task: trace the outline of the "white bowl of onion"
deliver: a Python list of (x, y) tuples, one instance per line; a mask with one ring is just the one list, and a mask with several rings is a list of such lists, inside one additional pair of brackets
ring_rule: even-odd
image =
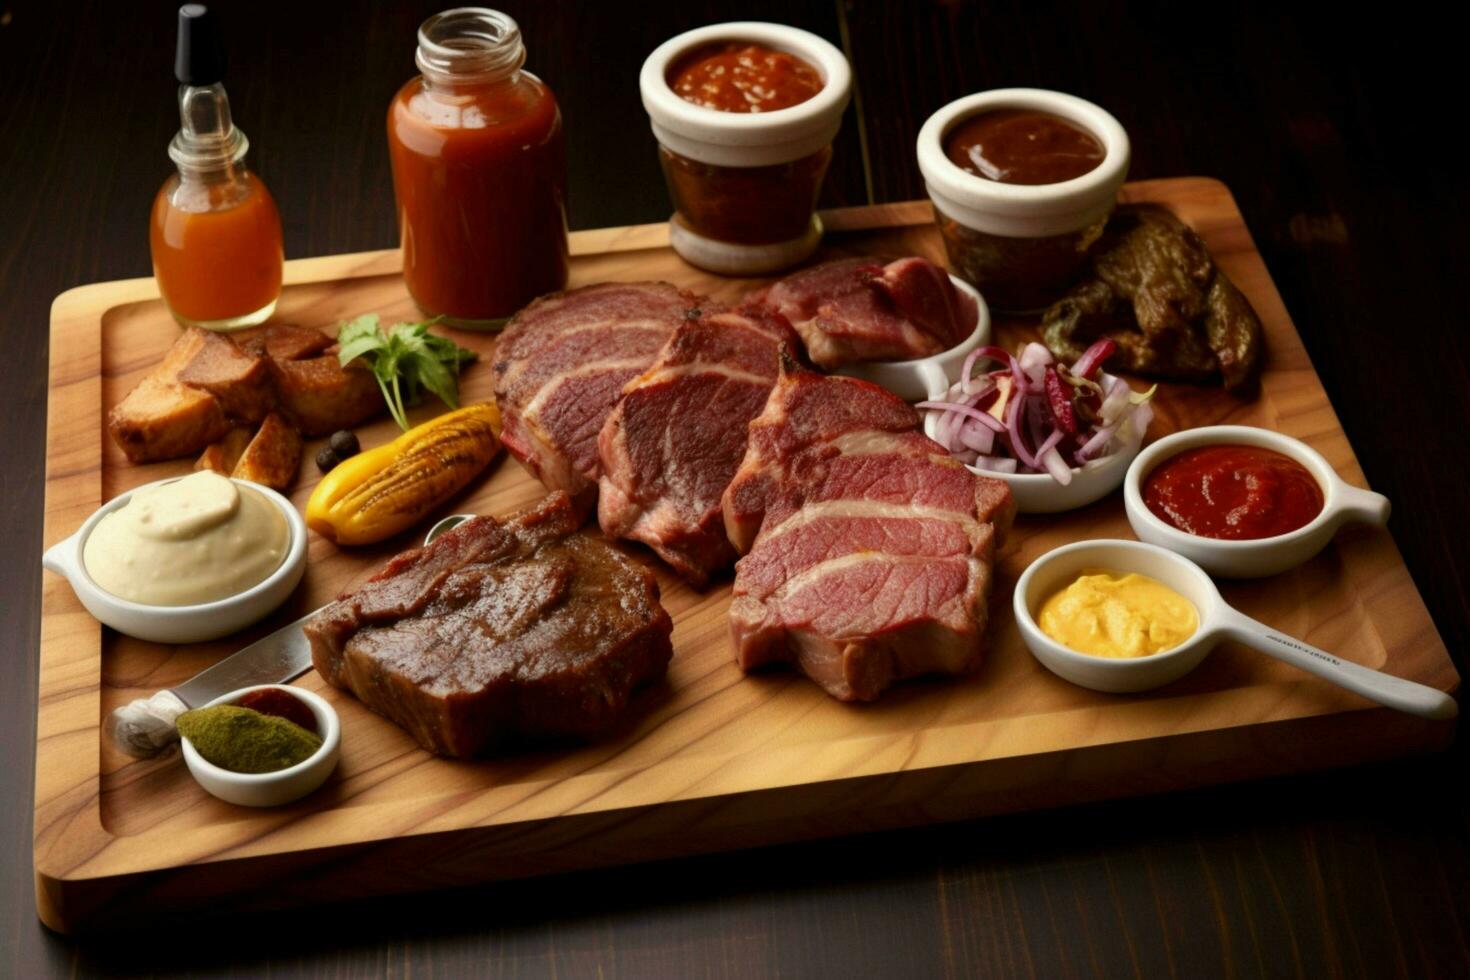
[[(975, 473), (1008, 483), (1021, 513), (1053, 513), (1085, 507), (1118, 489), (1139, 449), (1153, 414), (1149, 393), (1134, 392), (1126, 382), (1099, 369), (1114, 348), (1110, 341), (1098, 341), (1071, 366), (1059, 364), (1043, 344), (1029, 343), (1017, 358), (994, 346), (978, 348), (964, 361), (957, 380), (936, 371), (927, 371), (929, 398), (915, 406), (924, 412), (924, 431)], [(982, 358), (1000, 363), (1000, 368), (981, 373), (975, 370)]]

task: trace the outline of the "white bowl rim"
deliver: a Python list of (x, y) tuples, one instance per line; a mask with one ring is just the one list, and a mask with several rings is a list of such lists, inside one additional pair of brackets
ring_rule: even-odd
[[(690, 29), (664, 41), (646, 58), (640, 71), (640, 84), (646, 98), (654, 103), (665, 127), (716, 128), (730, 132), (753, 134), (775, 129), (786, 130), (816, 123), (824, 116), (844, 108), (851, 89), (851, 68), (841, 50), (825, 39), (809, 31), (788, 25), (759, 21), (732, 21)], [(801, 56), (815, 66), (823, 76), (823, 88), (808, 100), (784, 108), (760, 113), (728, 112), (695, 104), (679, 97), (667, 83), (668, 67), (693, 48), (721, 41), (755, 41)]]
[[(1310, 538), (1330, 527), (1346, 504), (1341, 498), (1347, 485), (1320, 453), (1299, 439), (1263, 427), (1225, 424), (1181, 430), (1157, 440), (1135, 458), (1124, 480), (1125, 506), (1138, 519), (1163, 538), (1178, 544), (1218, 548), (1222, 552), (1247, 553), (1285, 546)], [(1141, 485), (1144, 477), (1168, 459), (1182, 452), (1209, 445), (1247, 445), (1279, 451), (1307, 469), (1323, 493), (1323, 507), (1312, 520), (1299, 528), (1282, 534), (1250, 539), (1220, 539), (1186, 532), (1167, 523), (1154, 514), (1143, 500)], [(1261, 443), (1241, 442), (1242, 439), (1261, 440)]]
[[(1130, 163), (1131, 149), (1127, 133), (1113, 115), (1093, 102), (1059, 91), (1029, 87), (984, 90), (952, 101), (933, 113), (922, 126), (917, 140), (920, 165), (924, 178), (938, 186), (949, 197), (979, 196), (1009, 204), (1031, 204), (1085, 197), (1121, 183)], [(1028, 185), (997, 182), (968, 172), (950, 160), (943, 150), (943, 140), (956, 123), (981, 112), (1014, 107), (1039, 109), (1083, 125), (1104, 144), (1105, 158), (1092, 170), (1071, 179), (1049, 184)]]
[[(1124, 539), (1088, 539), (1057, 547), (1036, 558), (1019, 577), (1014, 588), (1012, 605), (1018, 628), (1026, 639), (1039, 641), (1050, 654), (1078, 666), (1086, 665), (1107, 672), (1121, 673), (1153, 669), (1161, 662), (1193, 652), (1202, 644), (1217, 642), (1220, 611), (1228, 607), (1210, 575), (1195, 562), (1165, 548), (1144, 542)], [(1119, 547), (1135, 552), (1160, 565), (1170, 564), (1198, 580), (1203, 592), (1210, 600), (1210, 606), (1204, 609), (1185, 596), (1195, 609), (1198, 621), (1195, 633), (1178, 646), (1145, 656), (1116, 658), (1094, 656), (1076, 651), (1054, 640), (1041, 629), (1025, 600), (1025, 593), (1035, 573), (1051, 561), (1088, 551)]]
[(203, 757), (188, 738), (180, 734), (180, 743), (190, 755), (190, 765), (198, 765), (209, 775), (247, 785), (259, 785), (284, 780), (307, 770), (326, 754), (336, 750), (340, 744), (340, 718), (330, 703), (314, 692), (284, 684), (263, 684), (249, 686), (232, 691), (211, 700), (200, 708), (204, 708), (233, 703), (248, 692), (269, 688), (278, 688), (300, 698), (313, 712), (324, 730), (322, 734), (322, 744), (316, 752), (295, 765), (268, 773), (241, 773), (219, 767)]
[(82, 525), (74, 536), (74, 588), (84, 588), (121, 611), (167, 619), (182, 618), (220, 612), (248, 602), (273, 588), (290, 575), (305, 556), (307, 537), (304, 519), (289, 500), (274, 489), (250, 481), (226, 477), (236, 484), (258, 492), (282, 511), (287, 523), (289, 540), (286, 552), (278, 566), (262, 581), (241, 592), (205, 603), (169, 606), (144, 604), (123, 598), (99, 586), (87, 571), (83, 557), (86, 543), (90, 534), (103, 517), (125, 505), (136, 492), (178, 481), (191, 473), (164, 478), (127, 490), (101, 505)]

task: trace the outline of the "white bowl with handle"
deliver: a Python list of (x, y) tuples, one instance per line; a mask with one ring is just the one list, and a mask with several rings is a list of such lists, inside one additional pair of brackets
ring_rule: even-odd
[(288, 528), (288, 546), (280, 565), (265, 580), (232, 596), (205, 603), (175, 606), (150, 605), (123, 599), (100, 587), (86, 570), (83, 555), (88, 536), (104, 516), (126, 505), (134, 492), (173, 482), (183, 477), (174, 477), (150, 483), (112, 498), (89, 517), (78, 531), (52, 546), (42, 556), (43, 567), (65, 577), (88, 612), (98, 620), (121, 633), (152, 642), (175, 644), (202, 642), (235, 633), (269, 615), (287, 599), (303, 577), (306, 564), (307, 528), (301, 515), (287, 498), (267, 487), (244, 480), (233, 481), (256, 492), (281, 511)]
[[(1013, 611), (1025, 645), (1035, 658), (1050, 671), (1077, 685), (1107, 693), (1132, 693), (1153, 689), (1178, 679), (1197, 667), (1220, 641), (1232, 640), (1267, 654), (1385, 706), (1433, 720), (1453, 719), (1458, 711), (1457, 702), (1443, 691), (1367, 668), (1301, 642), (1247, 616), (1227, 604), (1204, 569), (1176, 553), (1151, 544), (1122, 540), (1093, 540), (1060, 547), (1035, 560), (1019, 578), (1013, 594)], [(1070, 585), (1080, 574), (1098, 570), (1148, 576), (1180, 594), (1194, 606), (1199, 619), (1197, 631), (1181, 645), (1149, 656), (1130, 658), (1100, 657), (1077, 652), (1045, 635), (1038, 624), (1039, 611), (1049, 597)]]
[[(1380, 494), (1352, 486), (1341, 479), (1322, 455), (1296, 438), (1253, 426), (1219, 425), (1186, 430), (1160, 439), (1137, 456), (1128, 470), (1124, 484), (1125, 509), (1131, 527), (1140, 540), (1169, 549), (1192, 560), (1214, 575), (1229, 578), (1253, 578), (1274, 575), (1309, 561), (1325, 547), (1339, 528), (1348, 523), (1361, 523), (1384, 528), (1392, 510), (1389, 500)], [(1289, 533), (1256, 539), (1224, 540), (1192, 534), (1166, 523), (1149, 509), (1143, 498), (1143, 483), (1157, 466), (1185, 450), (1213, 445), (1242, 445), (1272, 450), (1295, 460), (1311, 474), (1323, 492), (1323, 509), (1311, 522)]]

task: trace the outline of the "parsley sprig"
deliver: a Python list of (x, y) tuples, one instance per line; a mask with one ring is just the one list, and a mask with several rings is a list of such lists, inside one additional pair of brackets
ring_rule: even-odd
[(405, 409), (419, 403), (426, 388), (451, 408), (458, 408), (458, 377), (460, 366), (477, 358), (474, 352), (460, 347), (451, 340), (427, 332), (438, 319), (415, 323), (397, 323), (385, 332), (381, 330), (378, 315), (369, 313), (344, 323), (338, 332), (339, 360), (344, 367), (360, 357), (370, 367), (379, 385), (390, 413), (399, 426), (406, 431), (410, 428)]

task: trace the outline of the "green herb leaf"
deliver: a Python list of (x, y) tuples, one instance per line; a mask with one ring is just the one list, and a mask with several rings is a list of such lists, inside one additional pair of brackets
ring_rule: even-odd
[(377, 314), (366, 314), (343, 324), (338, 333), (340, 363), (344, 366), (360, 358), (370, 367), (379, 385), (390, 414), (405, 432), (409, 427), (405, 408), (419, 403), (426, 388), (451, 408), (458, 408), (457, 376), (461, 365), (477, 358), (474, 352), (460, 347), (449, 339), (431, 334), (427, 330), (438, 318), (426, 322), (396, 324), (383, 333)]

